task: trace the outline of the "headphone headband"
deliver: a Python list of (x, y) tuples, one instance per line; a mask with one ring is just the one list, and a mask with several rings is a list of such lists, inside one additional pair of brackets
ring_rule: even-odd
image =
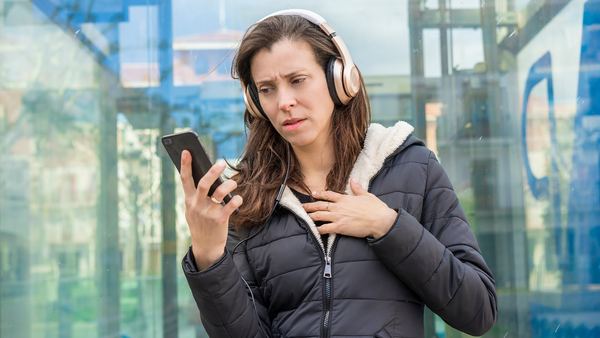
[(270, 17), (280, 15), (295, 16), (299, 16), (319, 26), (327, 21), (324, 18), (317, 14), (313, 12), (307, 10), (299, 9), (291, 9), (287, 10), (283, 10), (267, 15), (257, 22), (258, 23)]

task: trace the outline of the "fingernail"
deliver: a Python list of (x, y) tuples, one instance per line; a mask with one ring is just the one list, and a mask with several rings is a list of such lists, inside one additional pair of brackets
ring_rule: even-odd
[(217, 166), (222, 167), (226, 166), (225, 165), (225, 162), (223, 161), (219, 161), (217, 164)]
[(351, 178), (351, 180), (353, 183), (357, 183), (356, 179), (355, 178)]
[(188, 155), (187, 151), (186, 153), (185, 151), (182, 155), (183, 160), (184, 159), (187, 159)]
[(316, 195), (317, 193), (318, 192), (314, 191), (313, 190), (312, 195)]

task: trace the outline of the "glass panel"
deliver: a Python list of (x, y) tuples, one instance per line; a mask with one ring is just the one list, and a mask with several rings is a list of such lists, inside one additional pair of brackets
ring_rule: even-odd
[(441, 75), (441, 58), (440, 33), (439, 29), (423, 29), (423, 43), (424, 65), (424, 76), (427, 78), (439, 78)]
[[(244, 106), (239, 83), (231, 78), (231, 60), (247, 27), (271, 12), (282, 9), (281, 1), (212, 0), (208, 1), (60, 0), (3, 0), (0, 9), (0, 337), (206, 337), (179, 263), (190, 244), (178, 174), (158, 142), (161, 135), (191, 129), (198, 133), (214, 159), (237, 159), (245, 147)], [(600, 2), (596, 0), (472, 0), (299, 1), (286, 1), (284, 8), (305, 8), (323, 15), (345, 41), (366, 80), (374, 122), (389, 126), (404, 119), (438, 156), (451, 179), (496, 282), (499, 295), (499, 322), (485, 337), (600, 337), (600, 125), (599, 48)], [(454, 337), (464, 336), (427, 311), (426, 336)]]

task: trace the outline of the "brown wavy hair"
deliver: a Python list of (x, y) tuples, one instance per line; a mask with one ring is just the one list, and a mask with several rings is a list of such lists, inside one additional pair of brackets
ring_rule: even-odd
[[(238, 185), (235, 193), (243, 197), (244, 201), (237, 214), (230, 217), (231, 226), (238, 228), (259, 226), (265, 222), (274, 205), (279, 189), (285, 178), (287, 166), (286, 141), (276, 130), (268, 120), (254, 118), (246, 109), (244, 117), (248, 140), (240, 162), (233, 168), (236, 172), (232, 178)], [(262, 50), (270, 51), (273, 45), (280, 41), (303, 41), (309, 44), (317, 62), (322, 68), (324, 72), (331, 57), (340, 57), (339, 52), (330, 38), (316, 25), (303, 18), (295, 16), (274, 16), (260, 22), (247, 31), (233, 60), (232, 69), (233, 77), (247, 84), (254, 84), (251, 72), (251, 61), (255, 54)], [(336, 106), (332, 115), (331, 138), (334, 142), (334, 152), (335, 162), (326, 179), (326, 190), (344, 193), (353, 166), (363, 146), (367, 131), (371, 118), (369, 103), (362, 76), (360, 74), (361, 88), (357, 95), (345, 106)], [(291, 156), (290, 171), (287, 185), (291, 184), (308, 192), (299, 164), (290, 146)]]

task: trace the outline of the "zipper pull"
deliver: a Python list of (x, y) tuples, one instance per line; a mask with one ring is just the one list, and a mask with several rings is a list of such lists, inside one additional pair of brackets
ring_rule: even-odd
[(331, 272), (331, 258), (328, 254), (326, 257), (326, 263), (325, 267), (324, 276), (326, 278), (330, 278), (332, 277)]

